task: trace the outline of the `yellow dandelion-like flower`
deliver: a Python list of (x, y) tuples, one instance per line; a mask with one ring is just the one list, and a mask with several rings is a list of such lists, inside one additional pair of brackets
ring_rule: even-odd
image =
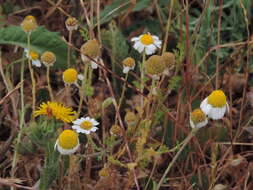
[(209, 117), (215, 120), (220, 119), (225, 115), (226, 110), (230, 109), (229, 108), (226, 100), (226, 96), (222, 90), (215, 90), (206, 98), (202, 101), (200, 107), (205, 114)]
[(47, 103), (43, 102), (39, 107), (39, 109), (34, 112), (35, 117), (41, 115), (46, 115), (49, 117), (54, 117), (57, 119), (62, 120), (62, 121), (67, 123), (72, 122), (75, 118), (75, 116), (76, 112), (71, 109), (73, 108), (66, 107), (62, 104), (57, 102), (52, 102), (48, 101)]

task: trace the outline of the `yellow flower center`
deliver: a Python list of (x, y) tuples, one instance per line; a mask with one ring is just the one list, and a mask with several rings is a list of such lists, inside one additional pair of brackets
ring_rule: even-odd
[(154, 43), (153, 37), (149, 34), (145, 34), (141, 36), (143, 37), (140, 38), (141, 43), (145, 45), (149, 45)]
[(68, 26), (75, 26), (79, 23), (78, 22), (74, 17), (70, 17), (66, 20), (65, 24)]
[(123, 60), (123, 65), (128, 67), (132, 67), (135, 66), (135, 60), (133, 58), (129, 57)]
[(202, 122), (206, 120), (206, 116), (202, 110), (200, 109), (196, 109), (191, 113), (191, 117), (190, 115), (192, 122), (193, 120), (194, 125), (195, 124)]
[(25, 17), (21, 24), (22, 29), (26, 32), (30, 32), (36, 29), (37, 27), (37, 23), (35, 17), (34, 17), (30, 15), (29, 15)]
[(31, 15), (27, 15), (24, 19), (25, 20), (32, 20), (30, 21), (36, 22), (36, 21), (35, 17)]
[(55, 63), (56, 59), (56, 57), (54, 53), (49, 51), (44, 52), (41, 56), (41, 61), (45, 64), (49, 65), (53, 65)]
[(78, 74), (76, 70), (72, 68), (65, 70), (63, 74), (63, 78), (64, 82), (69, 83), (73, 83), (77, 80), (77, 76)]
[(64, 130), (59, 136), (58, 138), (58, 142), (59, 146), (63, 148), (64, 149), (72, 149), (77, 146), (78, 142), (78, 137), (77, 133), (71, 130)]
[(83, 121), (80, 126), (81, 126), (82, 129), (86, 130), (90, 130), (93, 126), (93, 124), (89, 121)]
[(221, 90), (216, 90), (212, 92), (208, 97), (208, 103), (212, 105), (214, 107), (222, 107), (226, 105), (226, 97), (223, 91)]
[(32, 60), (37, 60), (39, 58), (39, 54), (33, 51), (30, 51), (29, 54)]

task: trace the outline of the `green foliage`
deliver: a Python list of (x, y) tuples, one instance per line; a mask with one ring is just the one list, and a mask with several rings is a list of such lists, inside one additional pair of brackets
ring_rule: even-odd
[[(108, 5), (101, 11), (100, 16), (100, 24), (103, 24), (113, 19), (114, 18), (119, 16), (126, 12), (131, 4), (131, 1), (127, 0), (116, 0), (118, 1), (114, 1), (112, 4)], [(150, 0), (138, 0), (134, 6), (132, 12), (140, 11), (149, 6), (150, 2)]]
[(177, 90), (179, 87), (181, 83), (182, 79), (182, 77), (178, 75), (174, 76), (173, 77), (169, 79), (169, 83), (168, 88), (172, 90)]
[(102, 42), (106, 47), (110, 48), (111, 52), (111, 56), (112, 56), (114, 60), (112, 60), (114, 65), (116, 60), (120, 62), (125, 58), (127, 57), (129, 48), (126, 38), (123, 35), (119, 28), (117, 27), (115, 22), (113, 20), (109, 25), (109, 30), (103, 30), (102, 33)]
[(43, 167), (40, 178), (40, 187), (39, 185), (40, 190), (47, 190), (55, 179), (56, 179), (58, 175), (59, 165), (59, 154), (58, 152), (54, 150), (54, 144), (55, 142), (50, 141), (48, 142), (47, 143), (47, 151), (46, 149), (47, 155), (44, 166)]
[[(54, 53), (56, 56), (57, 60), (53, 67), (53, 68), (58, 69), (58, 68), (65, 69), (67, 66), (67, 47), (66, 43), (62, 40), (57, 32), (51, 32), (47, 30), (43, 27), (38, 27), (31, 35), (31, 48), (32, 50), (41, 54), (46, 51), (50, 51)], [(7, 44), (19, 46), (24, 48), (28, 48), (27, 39), (27, 34), (23, 31), (21, 27), (17, 26), (8, 26), (10, 27), (1, 28), (0, 31), (0, 44)]]
[(103, 101), (102, 105), (102, 109), (105, 109), (113, 103), (114, 99), (111, 97), (109, 97)]
[[(32, 142), (38, 146), (38, 147), (46, 149), (48, 144), (46, 143), (50, 140), (55, 138), (56, 136), (56, 132), (59, 126), (59, 123), (57, 123), (52, 119), (50, 120), (46, 119), (42, 120), (42, 119), (35, 123), (31, 123), (29, 127), (26, 130), (27, 135), (28, 135)], [(44, 116), (43, 118), (45, 118)]]

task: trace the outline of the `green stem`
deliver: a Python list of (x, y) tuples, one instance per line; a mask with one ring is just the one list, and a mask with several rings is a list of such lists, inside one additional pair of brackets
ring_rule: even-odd
[(70, 67), (70, 56), (71, 50), (70, 46), (72, 39), (72, 30), (70, 30), (69, 33), (69, 41), (68, 50), (67, 59), (68, 67)]
[[(36, 95), (36, 84), (34, 76), (34, 72), (32, 66), (31, 60), (32, 59), (28, 58), (28, 63), (31, 77), (32, 83), (32, 108), (33, 112), (35, 111)], [(28, 41), (28, 55), (30, 52), (31, 40), (30, 35), (29, 33), (27, 37)], [(34, 116), (33, 117), (34, 119)]]
[(80, 115), (82, 106), (85, 95), (84, 90), (85, 86), (87, 82), (88, 68), (89, 65), (87, 64), (85, 64), (84, 73), (83, 72), (84, 79), (82, 81), (81, 88), (79, 88), (79, 93), (80, 97), (78, 109), (77, 116), (78, 118)]
[(164, 182), (164, 180), (166, 176), (174, 164), (181, 153), (184, 149), (185, 147), (190, 141), (194, 135), (195, 135), (199, 128), (195, 128), (193, 129), (192, 130), (190, 134), (189, 134), (183, 142), (181, 147), (177, 153), (173, 158), (172, 160), (165, 171), (157, 186), (155, 190), (159, 190), (161, 186)]
[[(144, 87), (144, 75), (145, 77), (144, 65), (146, 57), (145, 54), (145, 50), (143, 53), (142, 62), (140, 66), (141, 78), (141, 92), (143, 95)], [(141, 100), (141, 105), (143, 108), (144, 104), (144, 97), (142, 97)]]
[(50, 83), (50, 66), (47, 66), (47, 80), (49, 93), (51, 101), (55, 100), (54, 99), (52, 89)]

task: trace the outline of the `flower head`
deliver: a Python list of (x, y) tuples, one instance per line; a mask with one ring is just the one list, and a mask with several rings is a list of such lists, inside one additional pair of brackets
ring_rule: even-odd
[(144, 51), (146, 55), (150, 55), (156, 52), (157, 48), (161, 48), (161, 43), (162, 43), (157, 36), (147, 33), (147, 34), (140, 35), (139, 37), (135, 37), (130, 40), (134, 42), (134, 49), (135, 49), (140, 53), (142, 53)]
[(91, 58), (95, 60), (96, 61), (100, 60), (99, 59), (100, 53), (100, 46), (97, 40), (95, 39), (91, 39), (93, 40), (88, 40), (86, 43), (81, 46), (81, 58), (83, 62), (91, 62), (91, 65), (94, 70), (95, 68), (96, 70), (97, 66), (96, 62), (95, 62), (89, 59)]
[(37, 22), (34, 16), (29, 15), (25, 17), (21, 24), (22, 29), (26, 32), (29, 33), (30, 33), (36, 29), (38, 25), (37, 26)]
[(57, 147), (57, 149), (60, 153), (64, 155), (73, 154), (79, 147), (79, 142), (78, 135), (75, 131), (71, 130), (65, 130), (61, 132), (61, 133), (56, 141), (55, 146), (55, 150)]
[(77, 30), (78, 26), (78, 20), (77, 19), (73, 17), (69, 17), (65, 22), (66, 28), (70, 31)]
[(78, 77), (78, 75), (77, 71), (73, 68), (70, 68), (66, 70), (63, 72), (63, 81), (67, 84), (73, 84), (77, 81)]
[(127, 58), (123, 60), (122, 65), (123, 63), (123, 73), (128, 73), (129, 71), (134, 69), (135, 65), (135, 60), (133, 58), (129, 57), (127, 57)]
[(56, 61), (56, 57), (54, 53), (49, 51), (44, 52), (41, 56), (41, 59), (42, 63), (46, 66), (52, 66)]
[(161, 56), (155, 55), (151, 56), (148, 60), (146, 60), (145, 64), (145, 68), (147, 73), (154, 76), (155, 77), (161, 74), (162, 74), (166, 67), (166, 66)]
[(227, 105), (226, 97), (223, 91), (221, 90), (215, 90), (206, 98), (202, 101), (200, 107), (205, 114), (209, 117), (215, 120), (220, 119), (224, 116), (225, 113), (228, 108), (228, 103)]
[(39, 59), (39, 55), (37, 52), (30, 50), (29, 52), (28, 49), (25, 49), (24, 52), (25, 52), (25, 56), (32, 61), (32, 65), (36, 66), (37, 67), (41, 67), (41, 63)]
[(166, 52), (162, 54), (162, 59), (163, 59), (166, 66), (166, 67), (170, 67), (175, 64), (175, 55), (173, 53), (169, 52)]
[(122, 130), (120, 126), (118, 125), (112, 125), (112, 127), (110, 129), (110, 133), (111, 135), (120, 136), (122, 135)]
[(124, 119), (128, 126), (134, 126), (136, 123), (138, 119), (137, 115), (133, 112), (131, 111), (127, 111), (126, 115), (125, 115)]
[(45, 102), (40, 105), (39, 109), (34, 112), (35, 117), (41, 115), (46, 115), (49, 117), (54, 117), (57, 119), (61, 120), (66, 123), (71, 122), (75, 119), (75, 114), (76, 112), (71, 109), (73, 108), (66, 107), (64, 106), (60, 103), (56, 102), (52, 102), (48, 101), (46, 104)]
[(94, 119), (89, 117), (83, 117), (74, 121), (73, 122), (74, 125), (72, 127), (77, 133), (81, 133), (90, 134), (91, 132), (95, 132), (98, 128), (96, 126), (100, 124)]
[(208, 121), (206, 116), (204, 112), (200, 109), (195, 109), (190, 115), (190, 124), (192, 128), (200, 128), (205, 126), (206, 124), (207, 126)]

